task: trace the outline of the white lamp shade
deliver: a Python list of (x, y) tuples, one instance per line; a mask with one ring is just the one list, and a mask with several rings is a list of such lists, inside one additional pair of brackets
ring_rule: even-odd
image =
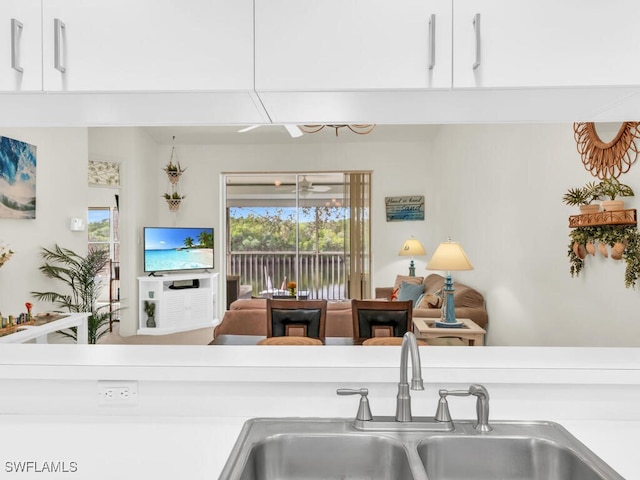
[(424, 247), (421, 242), (414, 238), (409, 238), (411, 239), (406, 240), (403, 245), (399, 253), (400, 256), (411, 256), (426, 255), (426, 251)]
[(474, 268), (471, 264), (466, 254), (458, 242), (442, 242), (437, 248), (429, 262), (426, 268), (429, 270), (452, 271), (471, 270)]

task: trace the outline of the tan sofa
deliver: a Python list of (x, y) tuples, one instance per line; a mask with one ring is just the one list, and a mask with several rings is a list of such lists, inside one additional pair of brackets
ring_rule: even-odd
[[(231, 303), (229, 310), (225, 312), (222, 322), (214, 328), (213, 337), (225, 334), (267, 336), (267, 328), (266, 299), (240, 299)], [(326, 337), (353, 337), (353, 327), (351, 307), (351, 301), (330, 301), (327, 305), (327, 314), (325, 332)]]
[[(483, 295), (476, 290), (470, 287), (454, 281), (454, 292), (455, 314), (457, 318), (468, 318), (472, 320), (481, 327), (486, 328), (488, 321), (488, 316)], [(379, 287), (375, 289), (375, 298), (390, 299), (394, 289), (401, 285), (402, 280), (412, 283), (421, 283), (425, 285), (424, 293), (434, 293), (440, 291), (444, 286), (445, 278), (437, 274), (431, 274), (424, 278), (420, 277), (413, 277), (397, 276), (395, 287)], [(440, 318), (441, 314), (441, 308), (413, 308), (413, 317), (434, 318)]]

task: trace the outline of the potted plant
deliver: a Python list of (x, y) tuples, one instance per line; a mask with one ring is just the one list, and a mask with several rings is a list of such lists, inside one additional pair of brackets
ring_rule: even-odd
[(616, 199), (619, 197), (630, 197), (635, 195), (632, 188), (627, 185), (620, 183), (618, 179), (614, 177), (610, 177), (601, 181), (598, 185), (598, 190), (601, 197), (607, 197), (610, 199), (601, 201), (604, 212), (605, 211), (609, 211), (624, 210), (624, 200)]
[(594, 201), (599, 199), (601, 195), (598, 186), (595, 182), (590, 182), (582, 187), (570, 188), (563, 197), (563, 202), (568, 205), (573, 206), (579, 206), (581, 214), (596, 213), (599, 211), (599, 205), (593, 203)]
[[(109, 251), (101, 248), (90, 248), (86, 256), (82, 256), (68, 249), (56, 245), (53, 249), (42, 248), (42, 256), (46, 262), (38, 268), (46, 277), (62, 281), (66, 286), (69, 292), (61, 293), (51, 291), (31, 293), (37, 300), (51, 302), (71, 313), (91, 312), (88, 318), (88, 343), (95, 344), (107, 332), (110, 316), (109, 312), (103, 310), (106, 306), (97, 307), (97, 303), (101, 290), (101, 284), (96, 278), (109, 262)], [(68, 331), (61, 331), (62, 335), (77, 340), (77, 328), (73, 327)]]
[(185, 195), (181, 195), (176, 191), (171, 194), (165, 193), (164, 197), (167, 202), (169, 206), (170, 211), (175, 212), (180, 208), (181, 201), (187, 196)]
[(171, 160), (165, 167), (164, 170), (168, 177), (171, 184), (177, 184), (181, 175), (186, 169), (182, 169), (182, 168), (179, 162), (175, 163)]
[(155, 317), (155, 312), (156, 306), (155, 302), (148, 301), (144, 300), (144, 311), (147, 316), (146, 325), (149, 328), (156, 328)]
[(597, 242), (601, 255), (608, 257), (607, 248), (611, 249), (611, 257), (615, 260), (623, 260), (626, 264), (624, 281), (627, 288), (635, 288), (636, 284), (640, 278), (640, 233), (635, 225), (620, 226), (602, 225), (575, 228), (570, 233), (570, 242), (568, 248), (568, 255), (570, 262), (570, 276), (579, 276), (585, 265), (586, 254), (580, 249), (576, 249), (576, 245), (584, 245), (590, 242)]

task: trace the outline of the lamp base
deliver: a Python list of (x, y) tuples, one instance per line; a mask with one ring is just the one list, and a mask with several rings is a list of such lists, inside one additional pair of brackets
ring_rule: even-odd
[(438, 321), (434, 322), (434, 326), (440, 328), (460, 328), (464, 326), (464, 323), (456, 320), (455, 322)]

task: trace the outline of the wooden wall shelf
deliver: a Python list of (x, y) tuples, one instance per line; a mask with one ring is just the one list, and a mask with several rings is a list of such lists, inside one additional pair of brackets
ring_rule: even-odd
[(625, 209), (627, 210), (607, 211), (603, 211), (591, 214), (587, 214), (573, 215), (569, 217), (569, 227), (573, 228), (590, 226), (611, 225), (637, 225), (637, 213), (636, 209)]

